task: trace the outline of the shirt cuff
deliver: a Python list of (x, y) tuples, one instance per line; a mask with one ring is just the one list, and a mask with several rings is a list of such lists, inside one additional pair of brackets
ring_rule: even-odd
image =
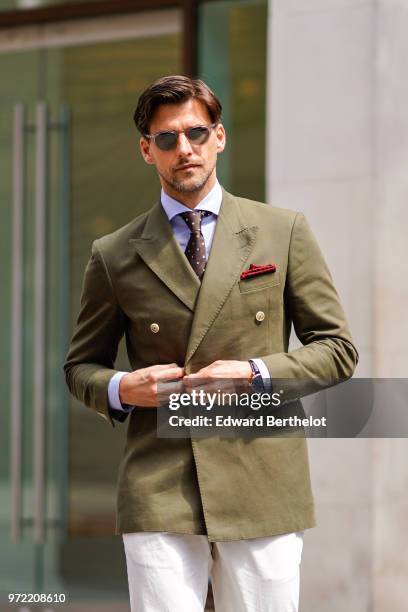
[(263, 360), (259, 358), (251, 358), (251, 359), (258, 368), (261, 375), (262, 379), (265, 389), (265, 391), (270, 392), (272, 388), (272, 383), (268, 368), (267, 367)]
[(119, 393), (119, 385), (122, 377), (129, 372), (122, 372), (120, 371), (113, 375), (109, 382), (108, 389), (108, 393), (109, 407), (112, 409), (118, 410), (126, 412), (130, 412), (134, 407), (134, 406), (121, 403)]

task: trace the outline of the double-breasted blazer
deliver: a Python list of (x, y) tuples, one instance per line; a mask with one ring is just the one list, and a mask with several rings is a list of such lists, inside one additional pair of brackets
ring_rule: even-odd
[[(151, 209), (120, 229), (95, 241), (85, 273), (79, 316), (64, 368), (69, 389), (82, 402), (93, 409), (114, 428), (115, 420), (127, 421), (127, 439), (118, 471), (116, 534), (139, 531), (160, 531), (207, 535), (210, 541), (254, 538), (307, 529), (315, 525), (315, 520), (306, 441), (303, 437), (267, 437), (250, 439), (217, 437), (170, 439), (157, 436), (156, 409), (136, 406), (130, 413), (113, 413), (108, 404), (108, 384), (114, 374), (118, 345), (124, 334), (131, 369), (175, 362), (191, 373), (216, 360), (263, 358), (272, 379), (305, 379), (329, 385), (352, 376), (358, 357), (330, 273), (303, 214), (234, 196), (222, 188), (222, 202), (210, 254), (201, 284), (174, 237), (169, 221), (159, 200)], [(276, 264), (276, 272), (242, 281), (239, 275), (252, 264)], [(288, 353), (289, 337), (292, 323), (303, 346)], [(151, 323), (159, 324), (159, 333), (151, 333)], [(260, 310), (266, 315), (260, 323), (255, 316)]]

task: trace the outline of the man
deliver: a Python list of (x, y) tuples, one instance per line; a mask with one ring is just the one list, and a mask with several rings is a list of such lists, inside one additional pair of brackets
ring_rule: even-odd
[[(134, 116), (144, 160), (156, 168), (162, 188), (160, 200), (147, 212), (115, 232), (95, 241), (85, 274), (80, 314), (65, 366), (67, 384), (74, 395), (112, 424), (129, 418), (126, 446), (119, 469), (116, 532), (124, 537), (132, 611), (196, 612), (204, 609), (209, 573), (211, 577), (216, 611), (292, 612), (298, 609), (299, 572), (304, 530), (315, 525), (306, 443), (303, 437), (167, 439), (158, 437), (156, 425), (157, 389), (159, 380), (257, 379), (267, 386), (270, 379), (316, 379), (316, 387), (350, 378), (358, 359), (330, 274), (303, 215), (231, 195), (216, 180), (216, 161), (226, 144), (220, 102), (203, 81), (181, 76), (167, 76), (156, 81), (141, 94)], [(114, 367), (118, 344), (124, 334), (132, 372), (117, 372)], [(304, 347), (287, 353), (291, 322)]]

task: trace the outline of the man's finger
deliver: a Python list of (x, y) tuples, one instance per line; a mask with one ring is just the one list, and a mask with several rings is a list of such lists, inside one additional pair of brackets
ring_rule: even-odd
[(211, 376), (211, 372), (208, 371), (208, 366), (205, 367), (196, 372), (185, 376), (185, 379), (188, 380), (200, 378), (203, 379), (208, 378)]
[(203, 386), (207, 384), (210, 379), (208, 375), (206, 377), (203, 373), (201, 376), (197, 376), (193, 375), (189, 376), (185, 376), (183, 379), (186, 388), (194, 388)]
[(177, 363), (171, 363), (167, 364), (156, 364), (145, 369), (153, 370), (155, 371), (157, 370), (161, 370), (173, 368), (177, 368), (179, 367)]
[(173, 379), (182, 378), (184, 374), (184, 368), (180, 367), (175, 364), (173, 367), (168, 367), (165, 369), (163, 369), (156, 373), (156, 376), (157, 380)]

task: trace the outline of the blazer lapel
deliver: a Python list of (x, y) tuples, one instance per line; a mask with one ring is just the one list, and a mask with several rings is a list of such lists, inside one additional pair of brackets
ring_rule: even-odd
[(201, 284), (175, 238), (169, 221), (159, 200), (153, 207), (150, 212), (141, 238), (129, 240), (135, 247), (140, 256), (146, 264), (161, 280), (190, 310), (194, 311), (198, 294), (200, 290)]
[(220, 311), (232, 288), (239, 278), (243, 265), (248, 258), (254, 246), (258, 226), (249, 227), (242, 217), (237, 198), (227, 192), (222, 187), (223, 195), (222, 202), (211, 250), (202, 282), (198, 297), (188, 345), (185, 366), (190, 361)]

